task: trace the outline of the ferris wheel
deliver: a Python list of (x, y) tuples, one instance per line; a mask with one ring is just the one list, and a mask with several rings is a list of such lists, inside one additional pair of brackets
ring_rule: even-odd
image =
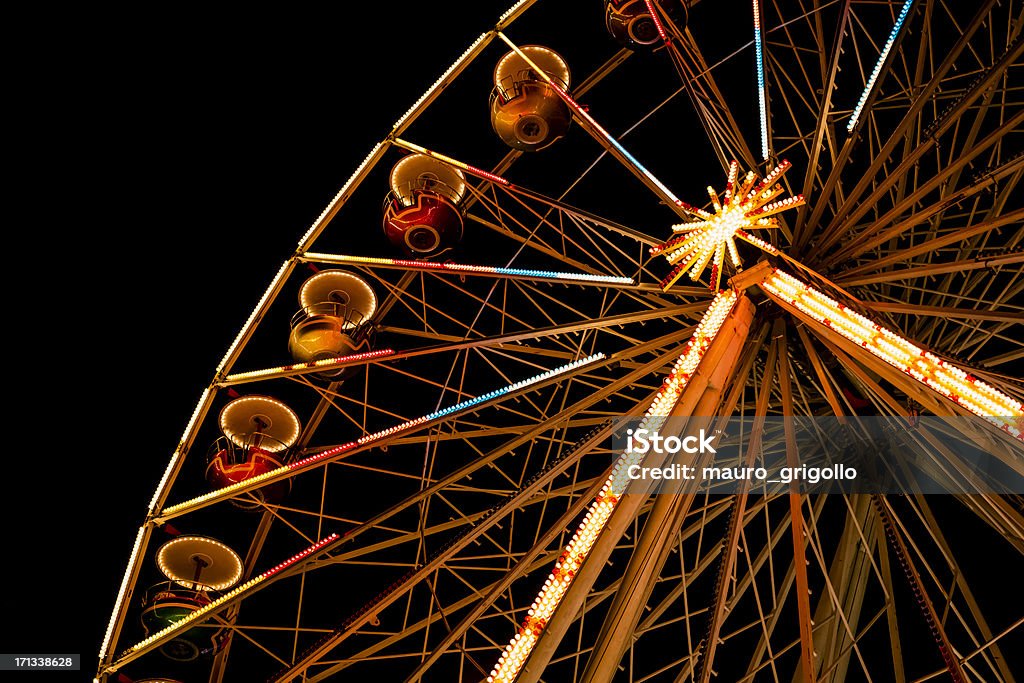
[(389, 128), (283, 262), (201, 393), (138, 529), (99, 655), (96, 681), (677, 681), (1012, 681), (1023, 674), (1024, 604), (1011, 592), (1024, 567), (1024, 509), (1020, 496), (973, 489), (944, 496), (744, 489), (726, 494), (683, 486), (674, 496), (626, 488), (622, 473), (645, 460), (614, 447), (620, 415), (654, 428), (679, 420), (687, 431), (746, 429), (750, 464), (770, 450), (795, 465), (811, 460), (787, 427), (764, 428), (771, 417), (833, 417), (852, 443), (867, 443), (861, 417), (896, 417), (905, 430), (887, 436), (950, 488), (961, 463), (952, 437), (921, 417), (970, 420), (965, 439), (994, 453), (1011, 474), (1024, 477), (1022, 200), (1024, 97), (1020, 84), (1024, 5), (1018, 0), (779, 1), (604, 0), (602, 4), (519, 1), (498, 17)]

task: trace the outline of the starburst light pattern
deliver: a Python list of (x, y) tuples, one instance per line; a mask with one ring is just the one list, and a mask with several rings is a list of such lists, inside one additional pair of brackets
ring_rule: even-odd
[(755, 172), (748, 172), (742, 181), (738, 182), (739, 164), (734, 160), (730, 165), (727, 184), (722, 199), (710, 185), (708, 190), (715, 213), (680, 203), (696, 220), (672, 226), (673, 231), (679, 234), (662, 244), (651, 248), (651, 255), (662, 254), (675, 267), (661, 283), (662, 289), (667, 290), (688, 270), (691, 280), (697, 281), (710, 263), (711, 271), (709, 286), (714, 291), (719, 291), (726, 250), (733, 266), (739, 269), (742, 264), (735, 241), (737, 237), (773, 254), (778, 252), (771, 244), (749, 233), (748, 230), (778, 227), (777, 219), (772, 215), (805, 203), (803, 195), (778, 199), (785, 191), (779, 180), (792, 165), (783, 159), (759, 184)]

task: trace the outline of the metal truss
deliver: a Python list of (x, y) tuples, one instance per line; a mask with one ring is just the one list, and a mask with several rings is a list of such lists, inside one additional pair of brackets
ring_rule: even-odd
[[(1019, 368), (1024, 353), (1022, 157), (1024, 6), (1019, 0), (916, 0), (899, 26), (902, 0), (760, 0), (770, 165), (762, 167), (749, 112), (756, 80), (725, 84), (754, 59), (750, 42), (719, 59), (718, 33), (698, 26), (704, 3), (691, 2), (689, 26), (677, 26), (659, 9), (667, 39), (650, 55), (610, 49), (564, 98), (574, 113), (573, 147), (593, 149), (594, 160), (544, 151), (541, 162), (514, 152), (499, 160), (459, 158), (452, 149), (428, 148), (419, 119), (477, 66), (531, 41), (529, 18), (549, 21), (567, 10), (523, 0), (480, 36), (374, 147), (280, 268), (200, 396), (139, 529), (99, 658), (97, 681), (147, 677), (172, 631), (147, 642), (137, 626), (138, 600), (169, 522), (177, 529), (216, 535), (245, 553), (243, 584), (186, 626), (229, 629), (233, 637), (193, 680), (248, 681), (256, 670), (276, 681), (370, 680), (479, 681), (487, 679), (616, 460), (608, 442), (613, 417), (645, 413), (713, 300), (700, 282), (660, 288), (666, 265), (650, 252), (704, 191), (679, 173), (667, 184), (628, 147), (649, 128), (664, 146), (698, 147), (714, 184), (733, 158), (759, 172), (785, 157), (796, 171), (784, 181), (809, 199), (766, 237), (783, 253), (770, 263), (1020, 401), (1024, 394)], [(983, 494), (951, 497), (960, 524), (1001, 536), (1007, 559), (979, 578), (965, 573), (944, 511), (926, 496), (802, 495), (794, 490), (781, 494), (642, 496), (624, 498), (513, 679), (519, 681), (777, 681), (910, 680), (1014, 681), (1021, 661), (1004, 643), (1024, 629), (1024, 613), (990, 619), (976, 582), (1011, 584), (1024, 566), (1024, 517), (1019, 499)], [(866, 440), (854, 406), (890, 416), (967, 414), (962, 406), (915, 381), (770, 289), (767, 261), (732, 277), (738, 302), (672, 410), (698, 425), (758, 424), (777, 415), (834, 415), (847, 421), (852, 440)], [(453, 264), (395, 262), (391, 254), (349, 254), (345, 229), (380, 221), (353, 197), (383, 195), (389, 165), (408, 149), (436, 154), (467, 169), (472, 246)], [(341, 360), (354, 372), (330, 384), (317, 379), (318, 366), (291, 365), (262, 340), (285, 336), (293, 291), (309, 267), (343, 267), (366, 278), (382, 302), (373, 321), (379, 354)], [(201, 452), (216, 433), (216, 411), (228, 392), (273, 394), (303, 416), (297, 467), (256, 483), (210, 493), (203, 481)], [(651, 84), (627, 127), (604, 127), (600, 93), (642, 76)], [(904, 442), (939, 477), (951, 477), (957, 460), (944, 435), (920, 429)], [(775, 448), (795, 465), (804, 459), (791, 434), (767, 432), (752, 440), (749, 458)], [(1018, 471), (1024, 470), (1020, 446), (983, 430), (963, 437), (991, 445)], [(754, 35), (750, 2), (727, 2), (732, 31)], [(288, 479), (292, 493), (274, 506), (254, 496), (255, 489)], [(671, 124), (674, 107), (699, 120), (701, 140)], [(851, 132), (846, 125), (862, 92), (863, 107)], [(255, 503), (258, 513), (238, 511), (232, 499)], [(890, 52), (882, 49), (896, 23)]]

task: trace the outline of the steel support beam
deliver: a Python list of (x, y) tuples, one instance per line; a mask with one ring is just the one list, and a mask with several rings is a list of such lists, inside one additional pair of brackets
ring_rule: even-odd
[[(610, 683), (627, 648), (656, 582), (675, 543), (679, 530), (691, 507), (695, 494), (692, 486), (686, 485), (671, 493), (665, 492), (657, 496), (609, 609), (580, 682), (585, 683)], [(723, 354), (717, 358), (706, 357), (709, 367), (706, 389), (694, 402), (686, 391), (675, 409), (682, 414), (691, 416), (686, 421), (686, 433), (694, 433), (700, 429), (710, 429), (716, 417), (728, 419), (721, 411), (723, 393), (734, 377), (743, 353), (756, 354), (757, 350), (746, 345), (755, 310), (749, 299), (743, 297), (734, 310), (734, 324), (722, 330), (715, 341), (722, 346)], [(699, 467), (703, 458), (697, 457), (689, 464)]]
[[(637, 515), (647, 496), (640, 493), (626, 493), (620, 500), (581, 568), (577, 573), (522, 669), (516, 683), (537, 683), (569, 628), (574, 621), (601, 570), (626, 529)], [(687, 405), (692, 408), (708, 386), (713, 365), (712, 359), (721, 359), (727, 355), (726, 346), (734, 340), (730, 330), (748, 315), (740, 312), (752, 306), (745, 294), (739, 300), (687, 385), (676, 405), (670, 413), (670, 417), (680, 417), (689, 414), (679, 408)], [(645, 464), (657, 466), (656, 457)], [(749, 319), (744, 325), (749, 329)]]

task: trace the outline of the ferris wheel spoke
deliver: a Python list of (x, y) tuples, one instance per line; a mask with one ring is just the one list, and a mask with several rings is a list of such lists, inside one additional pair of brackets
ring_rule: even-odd
[(635, 281), (630, 277), (584, 272), (576, 273), (551, 271), (540, 269), (512, 267), (502, 267), (441, 262), (420, 261), (386, 258), (313, 253), (307, 253), (303, 259), (313, 262), (355, 266), (369, 273), (376, 268), (425, 273), (438, 278), (445, 276), (477, 277), (535, 282), (544, 282), (553, 281), (570, 283), (581, 286), (599, 286), (615, 288), (631, 288), (636, 286)]
[[(925, 528), (928, 536), (940, 552), (946, 569), (952, 576), (952, 586), (943, 590), (944, 580), (929, 564), (921, 549), (914, 547), (918, 558), (924, 563), (933, 582), (942, 590), (947, 609), (956, 616), (976, 648), (993, 640), (993, 633), (979, 607), (971, 589), (961, 570), (954, 551), (943, 534), (941, 526), (934, 516), (925, 496), (918, 495), (905, 499), (915, 516)], [(1003, 655), (997, 642), (992, 642), (990, 647), (979, 650), (994, 676), (1008, 680), (1013, 678), (1008, 669)], [(964, 608), (959, 607), (954, 601), (954, 591), (959, 591), (964, 602)], [(973, 631), (972, 626), (966, 618), (969, 613), (977, 632)], [(913, 536), (908, 536), (909, 543), (914, 546)]]
[(547, 72), (540, 68), (514, 43), (504, 33), (499, 32), (498, 37), (508, 45), (519, 57), (525, 61), (536, 74), (550, 86), (553, 90), (569, 107), (575, 118), (585, 130), (615, 158), (629, 170), (665, 203), (681, 217), (686, 218), (689, 214), (682, 206), (678, 198), (659, 180), (634, 157), (558, 84)]
[[(665, 309), (647, 310), (594, 317), (582, 317), (579, 321), (543, 327), (529, 326), (518, 332), (465, 340), (457, 336), (433, 334), (385, 325), (380, 327), (383, 332), (420, 338), (435, 339), (449, 342), (399, 351), (388, 349), (389, 353), (338, 363), (344, 366), (374, 365), (385, 361), (400, 361), (427, 355), (440, 354), (480, 347), (499, 347), (516, 344), (508, 347), (516, 352), (534, 353), (542, 349), (520, 343), (594, 330), (605, 330), (631, 344), (639, 343), (639, 339), (626, 335), (615, 328), (651, 320), (693, 315), (703, 309), (704, 303), (674, 305)], [(284, 366), (229, 375), (217, 386), (232, 386), (238, 384), (288, 377), (302, 376), (320, 371), (322, 367), (317, 365), (299, 364), (295, 366)], [(568, 355), (558, 355), (562, 359)]]
[(889, 545), (905, 572), (908, 581), (912, 586), (921, 611), (932, 630), (932, 634), (941, 655), (946, 665), (946, 669), (955, 681), (966, 683), (967, 680), (958, 657), (952, 648), (944, 626), (940, 620), (917, 567), (909, 552), (904, 538), (894, 521), (899, 521), (888, 499), (875, 495), (873, 499), (884, 527)]
[(530, 233), (525, 236), (519, 234), (503, 223), (500, 216), (495, 217), (497, 222), (485, 218), (474, 213), (469, 213), (466, 218), (484, 227), (503, 237), (507, 238), (547, 256), (560, 260), (573, 267), (590, 273), (594, 268), (576, 259), (565, 255), (558, 250), (541, 243)]
[[(555, 200), (547, 200), (548, 210), (544, 215), (529, 205), (518, 195), (523, 193), (509, 191), (503, 187), (504, 195), (514, 202), (513, 207), (517, 206), (528, 214), (528, 218), (514, 219), (507, 206), (503, 207), (495, 200), (494, 206), (504, 216), (529, 234), (532, 239), (540, 239), (538, 232), (543, 228), (547, 228), (552, 234), (552, 238), (561, 242), (561, 253), (567, 254), (570, 247), (578, 253), (586, 255), (602, 267), (616, 272), (622, 276), (620, 263), (600, 248), (589, 249), (574, 238), (572, 234), (564, 230), (564, 217), (574, 217), (580, 211), (564, 212)], [(559, 220), (559, 225), (553, 224), (549, 217), (554, 210)], [(528, 229), (523, 221), (532, 219), (536, 221), (534, 228)], [(635, 235), (641, 233), (617, 225), (619, 233), (629, 231)], [(583, 236), (592, 242), (592, 238), (583, 230)], [(611, 225), (610, 221), (600, 220), (601, 225)], [(654, 241), (644, 235), (642, 242)], [(538, 193), (530, 193), (536, 198)]]
[[(407, 310), (418, 323), (422, 323), (424, 333), (428, 335), (435, 335), (439, 333), (437, 326), (444, 323), (451, 323), (456, 329), (456, 336), (462, 338), (468, 337), (473, 334), (473, 326), (472, 321), (464, 321), (453, 312), (446, 311), (438, 305), (428, 302), (422, 276), (420, 282), (423, 293), (418, 296), (406, 290), (405, 296), (396, 296), (397, 301)], [(500, 312), (504, 316), (505, 312), (489, 301), (467, 291), (445, 280), (438, 280), (463, 294), (467, 294), (469, 298), (481, 304), (481, 309), (489, 309)], [(394, 293), (395, 287), (390, 282), (374, 271), (370, 272), (376, 281)], [(427, 321), (430, 314), (434, 315), (432, 321)], [(522, 321), (514, 319), (516, 323), (522, 325)]]
[[(952, 57), (959, 54), (959, 50), (954, 48), (937, 70), (930, 83), (918, 97), (915, 103), (897, 130), (874, 158), (868, 170), (838, 211), (837, 216), (841, 218), (832, 222), (821, 244), (823, 248), (833, 244), (882, 199), (894, 184), (910, 171), (915, 163), (935, 147), (939, 138), (959, 120), (959, 116), (975, 103), (993, 83), (1000, 79), (1010, 64), (1020, 56), (1024, 43), (1018, 40), (999, 55), (991, 64), (986, 66), (982, 74), (961, 97), (957, 98), (932, 125), (927, 131), (927, 136), (910, 152), (902, 157), (896, 169), (875, 180), (894, 150), (897, 139), (906, 133), (911, 117), (915, 118), (923, 105), (921, 99), (925, 92), (930, 95), (945, 77), (947, 64), (952, 67)], [(967, 45), (969, 37), (965, 34), (958, 42), (963, 44), (960, 49)], [(867, 191), (869, 182), (872, 186), (872, 193), (862, 199), (862, 193)]]
[[(741, 582), (737, 585), (735, 594), (728, 602), (728, 614), (736, 608), (745, 591), (752, 589), (761, 619), (761, 633), (747, 668), (745, 677), (739, 680), (747, 680), (764, 668), (771, 668), (773, 677), (778, 677), (776, 666), (777, 657), (788, 648), (776, 649), (772, 642), (780, 618), (787, 614), (790, 593), (795, 582), (795, 565), (784, 553), (781, 558), (786, 569), (781, 579), (776, 578), (774, 555), (779, 547), (784, 545), (784, 538), (790, 532), (792, 516), (787, 514), (771, 529), (767, 544), (758, 555), (755, 562), (751, 563), (750, 554), (746, 547), (746, 525), (741, 533), (748, 570)], [(762, 606), (758, 593), (756, 578), (767, 564), (769, 584), (775, 591), (770, 609)], [(827, 500), (822, 495), (811, 506), (812, 514), (820, 513)], [(765, 524), (770, 524), (768, 505), (763, 505)], [(796, 640), (789, 647), (796, 646), (800, 641)]]
[[(493, 605), (516, 579), (550, 564), (557, 558), (557, 550), (552, 550), (543, 555), (544, 549), (560, 532), (561, 528), (568, 525), (585, 508), (588, 496), (585, 491), (549, 529), (543, 537), (536, 542), (532, 549), (522, 554), (508, 572), (499, 580), (481, 588), (478, 593), (472, 593), (448, 606), (448, 612), (454, 613), (472, 605), (471, 611), (456, 625), (452, 628), (438, 646), (425, 653), (419, 666), (405, 681), (411, 683), (420, 680), (423, 673), (428, 669), (443, 655), (448, 652), (467, 631), (474, 627), (481, 615)], [(374, 653), (392, 643), (383, 641), (362, 651), (346, 661), (338, 663), (310, 678), (310, 682), (328, 680), (331, 676)], [(417, 628), (409, 628), (387, 640), (392, 642), (415, 633), (428, 624), (441, 618), (441, 612), (435, 612), (419, 623)], [(460, 652), (465, 652), (465, 648), (459, 647)]]
[[(849, 160), (852, 149), (859, 136), (855, 135), (848, 138), (839, 157), (832, 168), (809, 221), (812, 226), (819, 225), (823, 228), (815, 246), (822, 251), (844, 235), (846, 219), (854, 210), (856, 206), (871, 206), (860, 198), (874, 184), (880, 170), (888, 161), (898, 146), (911, 131), (912, 126), (920, 124), (920, 117), (963, 52), (967, 48), (977, 32), (987, 21), (996, 4), (994, 0), (985, 0), (968, 24), (962, 27), (953, 44), (946, 51), (940, 64), (934, 68), (926, 84), (918, 91), (899, 123), (880, 138), (879, 149), (873, 153), (872, 160), (853, 188), (845, 192), (833, 214), (833, 218), (826, 228), (821, 219), (825, 209), (840, 186), (839, 179)], [(879, 87), (877, 83), (869, 99), (877, 94)]]
[[(629, 375), (621, 380), (619, 380), (620, 386), (628, 386), (634, 383), (636, 377), (650, 373), (652, 369), (661, 365), (664, 361), (660, 359), (656, 359), (645, 367)], [(561, 415), (567, 415), (579, 414), (582, 405), (578, 404), (564, 410), (557, 416), (551, 420), (551, 422), (558, 421), (562, 419)], [(603, 399), (601, 393), (587, 397), (585, 404), (592, 404)], [(488, 462), (491, 458), (483, 458), (471, 467), (480, 467), (484, 463)], [(373, 524), (377, 524), (381, 521), (377, 519), (366, 525), (367, 529), (373, 528)], [(503, 446), (497, 452), (504, 453), (508, 451), (511, 446)], [(354, 534), (347, 534), (346, 539), (353, 537)], [(604, 394), (609, 394), (611, 390), (606, 390)], [(526, 440), (531, 437), (528, 433)], [(394, 514), (397, 510), (390, 513)]]
[[(693, 670), (693, 683), (707, 683), (710, 679), (720, 636), (727, 593), (726, 584), (732, 574), (748, 496), (745, 486), (735, 499), (723, 541), (724, 552), (721, 557), (716, 581), (712, 590), (705, 633), (697, 647), (697, 660)], [(773, 331), (773, 336), (760, 385), (745, 458), (745, 462), (752, 463), (760, 448), (762, 435), (770, 394), (774, 381), (780, 346), (778, 332), (780, 328), (777, 322)]]
[[(501, 191), (511, 195), (520, 195), (542, 204), (582, 223), (590, 223), (596, 226), (631, 239), (642, 244), (654, 245), (661, 241), (643, 232), (594, 213), (567, 203), (563, 200), (549, 197), (539, 192), (517, 185), (510, 185), (506, 187), (500, 187)], [(613, 245), (609, 240), (608, 244)]]
[[(997, 313), (999, 309), (1004, 312), (1010, 309), (1020, 311), (1021, 307), (1006, 303), (1014, 300), (1014, 295), (1020, 293), (1024, 286), (1020, 270), (1010, 269), (1003, 278), (994, 278), (995, 274), (969, 275), (963, 289), (967, 292), (973, 287), (983, 287), (982, 291), (963, 302), (973, 304), (972, 309), (976, 311), (985, 312), (984, 316), (967, 323), (955, 317), (942, 319), (942, 327), (936, 328), (932, 336), (938, 339), (943, 348), (957, 349), (960, 354), (971, 348), (970, 356), (975, 355), (982, 345), (994, 338), (1004, 340), (1014, 347), (1024, 346), (1019, 338), (1007, 338), (1001, 333), (1014, 324), (1019, 323), (1019, 319), (1012, 317), (994, 325), (982, 327), (983, 322)], [(983, 302), (979, 299), (987, 294), (995, 283), (998, 283), (997, 293), (991, 296), (989, 301)]]
[(732, 159), (742, 159), (748, 168), (755, 168), (757, 163), (712, 73), (713, 67), (708, 65), (693, 33), (687, 28), (669, 44), (668, 49), (673, 58), (673, 63), (716, 155), (723, 171), (727, 171)]
[[(565, 237), (555, 229), (553, 237), (563, 244), (561, 250), (548, 243), (542, 235), (538, 234), (545, 221), (540, 221), (531, 229), (521, 220), (513, 215), (499, 203), (496, 195), (492, 199), (480, 194), (481, 204), (491, 215), (492, 221), (475, 214), (467, 214), (469, 219), (521, 244), (560, 261), (589, 273), (598, 272), (595, 268), (567, 254), (564, 245)], [(608, 263), (599, 263), (600, 267), (607, 269)]]
[(394, 515), (419, 502), (425, 496), (452, 486), (458, 481), (467, 477), (476, 471), (491, 464), (498, 458), (510, 452), (549, 430), (553, 424), (562, 424), (573, 416), (578, 415), (626, 387), (635, 385), (636, 380), (658, 369), (665, 361), (661, 358), (656, 358), (633, 371), (609, 383), (602, 389), (587, 395), (587, 397), (563, 409), (533, 426), (518, 432), (516, 437), (491, 452), (480, 457), (439, 480), (415, 495), (392, 508), (387, 512), (372, 518), (356, 529), (345, 535), (345, 542), (350, 542), (363, 533), (376, 527)]
[[(840, 59), (851, 13), (852, 0), (843, 0), (828, 56), (828, 65), (823, 74), (823, 85), (817, 108), (817, 122), (810, 140), (808, 160), (801, 192), (805, 197), (811, 197), (816, 186), (820, 186), (824, 179), (820, 174), (819, 160), (822, 150), (827, 148), (834, 159), (839, 144), (829, 123), (833, 115), (834, 94)], [(796, 223), (794, 229), (794, 246), (800, 250), (804, 247), (810, 235), (807, 222), (811, 209), (811, 205), (805, 204), (798, 208)], [(818, 45), (823, 49), (826, 45), (826, 36), (821, 25), (820, 18), (816, 18)]]
[[(448, 560), (502, 519), (525, 500), (532, 496), (574, 462), (573, 452), (589, 450), (589, 448), (578, 448), (569, 452), (532, 480), (527, 487), (521, 489), (494, 509), (492, 514), (483, 518), (466, 533), (447, 545), (427, 562), (419, 565), (397, 584), (393, 584), (386, 594), (379, 596), (371, 603), (373, 612), (382, 611), (392, 604), (415, 585), (438, 570)], [(272, 680), (285, 682), (306, 671), (310, 666), (330, 652), (370, 618), (369, 608), (364, 607), (338, 629), (308, 651), (285, 671), (280, 672)], [(585, 443), (592, 447), (606, 434), (607, 427), (589, 437)]]
[[(874, 311), (919, 316), (923, 318), (933, 317), (954, 318), (973, 320), (1019, 323), (1024, 322), (1024, 313), (1009, 311), (981, 310), (973, 308), (965, 308), (934, 306), (926, 306), (903, 303), (899, 297), (892, 301), (863, 301), (864, 305)], [(1024, 259), (1020, 259), (1013, 262), (1024, 261)], [(943, 343), (939, 346), (948, 346)]]
[[(920, 224), (923, 218), (915, 216), (900, 221), (891, 227), (885, 228), (931, 192), (949, 180), (956, 171), (965, 167), (976, 157), (998, 142), (1006, 135), (1016, 131), (1024, 120), (1024, 109), (970, 149), (959, 156), (956, 161), (948, 165), (943, 171), (926, 182), (898, 203), (883, 216), (858, 233), (823, 264), (827, 267), (854, 258), (900, 235), (912, 226)], [(1024, 166), (1024, 154), (993, 172), (995, 178), (1013, 173)], [(936, 214), (949, 205), (950, 198), (941, 198), (933, 210)], [(910, 171), (912, 167), (901, 165), (904, 171), (897, 169), (886, 183), (901, 173)], [(963, 194), (977, 186), (971, 184), (959, 191)], [(930, 217), (925, 210), (925, 217)]]
[[(863, 285), (893, 282), (982, 269), (996, 269), (1002, 266), (1020, 263), (1021, 254), (989, 255), (984, 254), (961, 260), (931, 262), (918, 265), (913, 263), (902, 269), (885, 269), (875, 266), (874, 262), (840, 273), (836, 278), (837, 284), (849, 287)], [(941, 247), (941, 242), (954, 243), (965, 238), (959, 234), (954, 233), (941, 238), (930, 240), (915, 247), (909, 247), (889, 257), (889, 265), (908, 261), (915, 257), (915, 253), (930, 253)], [(1007, 214), (992, 221), (986, 221), (962, 230), (966, 233), (979, 234), (1002, 226), (1019, 222), (1024, 218), (1024, 208)]]
[(163, 509), (154, 519), (162, 522), (252, 490), (263, 487), (373, 447), (389, 444), (399, 434), (423, 429), (447, 420), (449, 416), (472, 409), (478, 410), (530, 390), (538, 389), (561, 380), (584, 365), (600, 361), (604, 355), (580, 360), (545, 373), (497, 390), (488, 395), (478, 397), (365, 436), (359, 439), (307, 457), (257, 477), (228, 486)]
[[(274, 517), (265, 511), (261, 516), (255, 531), (244, 561), (242, 580), (247, 581), (253, 578), (254, 573), (268, 535), (273, 524)], [(226, 664), (231, 650), (232, 642), (229, 638), (224, 646), (215, 656), (211, 665), (209, 683), (221, 683), (226, 669)], [(229, 605), (225, 612), (222, 620), (229, 625), (236, 623), (240, 610), (240, 604)]]
[[(271, 472), (264, 478), (217, 490), (164, 509), (153, 521), (161, 523), (175, 517), (190, 513), (218, 502), (296, 475), (302, 472), (345, 457), (349, 457), (366, 449), (390, 443), (409, 431), (417, 431), (448, 419), (439, 414), (409, 421), (393, 428), (365, 436), (357, 442), (338, 445)], [(580, 366), (578, 362), (563, 367), (573, 369), (548, 372), (529, 380), (523, 390), (510, 386), (493, 398), (477, 398), (464, 402), (462, 410), (484, 407), (526, 391), (559, 381), (570, 372), (578, 372), (580, 368), (595, 362), (606, 366), (622, 359), (640, 355), (676, 342), (690, 333), (685, 329), (630, 348), (602, 361), (593, 356)], [(625, 376), (632, 382), (664, 364), (664, 360), (659, 357)], [(601, 391), (593, 394), (595, 402), (617, 391), (617, 387), (630, 385), (619, 381), (612, 384), (614, 391)], [(449, 408), (452, 414), (459, 414)]]

